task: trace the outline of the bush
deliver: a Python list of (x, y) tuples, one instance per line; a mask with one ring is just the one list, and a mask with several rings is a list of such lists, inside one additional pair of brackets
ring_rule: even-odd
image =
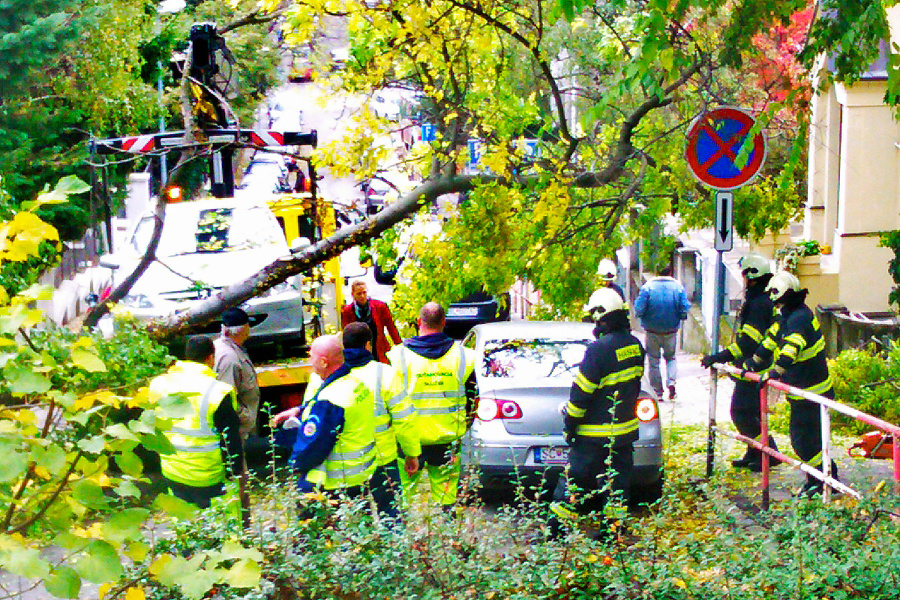
[[(830, 361), (830, 369), (833, 380), (836, 400), (869, 414), (892, 423), (900, 423), (900, 344), (892, 340), (884, 352), (877, 352), (873, 345), (863, 349), (850, 349), (843, 352), (836, 358)], [(833, 419), (835, 428), (855, 434), (872, 430), (871, 426), (834, 412)]]

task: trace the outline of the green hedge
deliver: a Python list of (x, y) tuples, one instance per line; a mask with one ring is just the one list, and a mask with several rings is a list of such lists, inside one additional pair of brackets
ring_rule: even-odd
[[(892, 341), (886, 349), (880, 352), (872, 346), (862, 349), (854, 349), (846, 350), (830, 362), (830, 370), (832, 375), (836, 400), (891, 423), (900, 423), (900, 344)], [(872, 430), (871, 426), (834, 412), (834, 424), (837, 429), (856, 434)]]

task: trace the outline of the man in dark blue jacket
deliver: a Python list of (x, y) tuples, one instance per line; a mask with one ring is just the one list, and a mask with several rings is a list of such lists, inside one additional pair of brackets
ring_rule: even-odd
[(649, 376), (650, 384), (659, 400), (663, 400), (663, 385), (660, 368), (660, 357), (664, 358), (666, 363), (666, 385), (670, 400), (674, 399), (676, 390), (677, 368), (676, 353), (677, 333), (682, 321), (687, 318), (690, 307), (690, 302), (682, 285), (672, 277), (672, 269), (667, 266), (660, 270), (659, 276), (652, 279), (642, 286), (634, 305), (635, 315), (639, 318), (646, 335)]

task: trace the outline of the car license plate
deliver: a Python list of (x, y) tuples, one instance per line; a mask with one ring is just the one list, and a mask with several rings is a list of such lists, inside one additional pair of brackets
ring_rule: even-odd
[(534, 449), (534, 457), (535, 463), (542, 464), (556, 464), (563, 465), (568, 462), (568, 456), (569, 448), (565, 447), (542, 447)]
[(447, 316), (456, 317), (473, 317), (478, 315), (478, 307), (454, 307), (450, 306), (447, 312)]

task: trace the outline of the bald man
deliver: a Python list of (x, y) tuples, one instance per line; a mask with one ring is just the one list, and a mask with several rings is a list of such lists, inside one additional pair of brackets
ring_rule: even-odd
[[(420, 334), (395, 347), (387, 354), (391, 364), (399, 370), (417, 414), (415, 424), (420, 437), (421, 451), (419, 462), (428, 472), (433, 500), (446, 511), (450, 511), (455, 503), (461, 467), (459, 456), (459, 442), (472, 422), (473, 400), (477, 393), (474, 381), (475, 352), (465, 348), (444, 333), (445, 317), (444, 309), (438, 303), (430, 302), (422, 306), (417, 323)], [(400, 474), (404, 484), (404, 495), (408, 498), (418, 479), (418, 473), (410, 477), (402, 470)]]
[(275, 416), (275, 423), (280, 423), (291, 417), (299, 417), (300, 422), (289, 461), (292, 470), (299, 475), (298, 485), (302, 491), (312, 491), (317, 487), (329, 493), (339, 492), (352, 498), (365, 494), (367, 485), (377, 467), (375, 442), (374, 413), (374, 395), (364, 383), (350, 374), (350, 368), (344, 364), (341, 337), (328, 335), (317, 338), (310, 347), (311, 370), (322, 380), (317, 390), (303, 406), (287, 410)]

